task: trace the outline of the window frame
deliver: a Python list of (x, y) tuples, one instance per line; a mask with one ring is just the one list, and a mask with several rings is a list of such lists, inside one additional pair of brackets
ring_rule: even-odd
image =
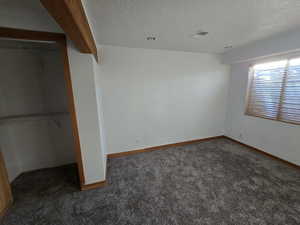
[[(298, 122), (289, 121), (281, 120), (278, 115), (275, 119), (266, 116), (254, 114), (250, 113), (248, 109), (249, 107), (250, 93), (252, 88), (254, 76), (254, 72), (253, 70), (255, 65), (269, 63), (282, 60), (287, 60), (289, 65), (289, 61), (293, 59), (300, 58), (300, 53), (298, 52), (296, 53), (283, 56), (278, 56), (262, 60), (258, 60), (254, 61), (250, 64), (248, 64), (248, 72), (247, 87), (246, 91), (244, 111), (244, 115), (274, 121), (295, 125), (300, 125), (300, 121)], [(280, 102), (279, 107), (280, 109), (282, 102), (281, 104)], [(283, 95), (281, 92), (281, 96)]]

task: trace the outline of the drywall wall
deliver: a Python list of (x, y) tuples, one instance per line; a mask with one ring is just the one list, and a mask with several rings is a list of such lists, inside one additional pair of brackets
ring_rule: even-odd
[(246, 94), (248, 79), (248, 70), (252, 61), (232, 65), (231, 72), (231, 78), (229, 95), (228, 100), (228, 108), (226, 126), (226, 135), (249, 145), (253, 146), (266, 152), (299, 165), (300, 165), (300, 126), (254, 117), (244, 115), (246, 100)]
[(62, 114), (58, 114), (57, 116), (53, 116), (48, 127), (53, 146), (55, 150), (56, 157), (54, 161), (56, 165), (61, 165), (75, 162), (74, 141), (72, 130), (71, 118), (69, 114), (68, 101), (66, 86), (66, 82), (64, 76), (62, 56), (61, 50), (59, 49), (54, 51), (40, 51), (42, 61), (43, 71), (41, 75), (42, 77), (42, 84), (45, 102), (45, 111), (52, 113), (62, 112)]
[(96, 63), (94, 57), (89, 54), (82, 54), (76, 49), (70, 41), (68, 41), (68, 51), (71, 73), (76, 112), (78, 124), (79, 133), (85, 179), (85, 184), (89, 184), (105, 180), (105, 167), (106, 163), (104, 150), (101, 146), (100, 122), (100, 115), (98, 105), (98, 100), (95, 79), (96, 73), (94, 63)]
[[(30, 51), (7, 49), (0, 49), (1, 78), (0, 87), (1, 96), (0, 107), (1, 117), (12, 115), (36, 113), (43, 113), (43, 99), (41, 94), (42, 88), (39, 84), (39, 76), (42, 70), (41, 64), (37, 55), (38, 52)], [(23, 171), (23, 162), (20, 161), (19, 153), (23, 152), (28, 154), (38, 148), (42, 148), (42, 138), (38, 138), (39, 142), (34, 143), (34, 145), (27, 145), (26, 141), (30, 142), (29, 138), (35, 134), (42, 134), (44, 123), (40, 124), (33, 121), (28, 122), (30, 123), (15, 124), (17, 123), (2, 123), (0, 127), (1, 137), (1, 149), (3, 152), (10, 180), (14, 179), (18, 175)], [(22, 132), (16, 133), (20, 128)], [(25, 146), (30, 146), (29, 149)], [(36, 148), (31, 148), (33, 146)]]
[(227, 66), (222, 65), (217, 55), (173, 51), (141, 49), (107, 46), (102, 46), (100, 51), (103, 55), (100, 66), (99, 85), (102, 89), (104, 116), (106, 132), (108, 153), (123, 152), (141, 148), (216, 136), (224, 134), (224, 126), (229, 76)]
[(273, 36), (272, 37), (256, 41), (248, 44), (228, 51), (223, 54), (223, 62), (227, 64), (231, 64), (241, 62), (272, 56), (280, 54), (285, 54), (291, 52), (300, 51), (300, 41), (299, 43), (300, 35), (300, 30), (291, 32), (287, 32)]
[(1, 145), (0, 146), (0, 150), (3, 154), (5, 162), (5, 165), (8, 173), (9, 181), (11, 181), (17, 177), (22, 171), (22, 167), (17, 155), (17, 148), (16, 150), (13, 144), (13, 139), (11, 139), (11, 136), (7, 127), (6, 128), (0, 125), (0, 141)]
[(100, 79), (100, 75), (101, 75), (98, 63), (94, 60), (93, 61), (93, 65), (95, 78), (94, 83), (95, 81), (95, 87), (97, 103), (98, 114), (100, 133), (100, 143), (102, 151), (103, 157), (100, 159), (103, 160), (104, 168), (104, 174), (106, 174), (106, 173), (107, 165), (106, 167), (107, 159), (107, 139), (106, 134), (104, 117), (103, 113), (103, 103), (102, 105), (103, 99), (103, 91), (100, 85), (101, 83)]
[[(0, 93), (1, 97), (0, 106), (0, 117), (29, 114), (56, 112), (67, 112), (67, 107), (65, 99), (66, 91), (64, 85), (63, 68), (60, 62), (59, 52), (18, 49), (0, 49), (0, 64), (1, 68), (0, 85)], [(33, 117), (35, 118), (14, 121), (1, 121), (0, 126), (0, 147), (4, 154), (10, 180), (12, 180), (22, 172), (43, 168), (56, 166), (74, 162), (73, 139), (71, 129), (70, 119), (68, 114), (63, 114), (44, 118)]]
[(61, 49), (56, 49), (58, 50), (40, 51), (40, 55), (42, 62), (42, 70), (41, 77), (43, 85), (44, 98), (46, 98), (45, 110), (48, 112), (68, 112), (68, 97), (66, 93), (66, 83), (64, 78), (63, 63)]

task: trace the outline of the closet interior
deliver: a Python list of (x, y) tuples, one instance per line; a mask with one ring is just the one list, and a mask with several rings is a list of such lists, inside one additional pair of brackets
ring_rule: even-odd
[(54, 43), (0, 39), (0, 66), (1, 70), (0, 77), (0, 149), (3, 155), (10, 182), (24, 172), (46, 168), (59, 166), (75, 162), (74, 143), (70, 115), (68, 107), (68, 102), (61, 50), (58, 44)]

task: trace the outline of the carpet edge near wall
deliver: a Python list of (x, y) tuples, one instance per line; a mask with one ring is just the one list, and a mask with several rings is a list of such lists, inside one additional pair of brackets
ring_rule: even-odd
[[(264, 155), (268, 157), (286, 164), (295, 168), (300, 169), (300, 165), (293, 163), (279, 157), (273, 155), (267, 152), (252, 146), (244, 143), (231, 137), (225, 135), (221, 135), (219, 136), (214, 136), (206, 138), (196, 139), (187, 141), (168, 144), (163, 145), (155, 146), (139, 149), (128, 151), (117, 153), (115, 153), (107, 154), (106, 160), (116, 158), (133, 155), (143, 153), (166, 149), (170, 147), (184, 146), (185, 145), (204, 142), (217, 139), (226, 139), (232, 141), (248, 148), (256, 152)], [(107, 185), (108, 185), (107, 180), (107, 176), (106, 175), (106, 179), (103, 181), (90, 184), (86, 185), (82, 185), (81, 190), (89, 190), (103, 187)]]

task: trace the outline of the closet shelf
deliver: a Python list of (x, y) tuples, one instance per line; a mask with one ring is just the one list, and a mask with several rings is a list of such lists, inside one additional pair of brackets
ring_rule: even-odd
[(61, 116), (69, 115), (69, 112), (52, 112), (50, 113), (40, 113), (32, 114), (16, 115), (10, 116), (0, 117), (0, 124), (11, 122), (22, 122), (38, 120), (51, 120), (54, 118), (52, 117)]

